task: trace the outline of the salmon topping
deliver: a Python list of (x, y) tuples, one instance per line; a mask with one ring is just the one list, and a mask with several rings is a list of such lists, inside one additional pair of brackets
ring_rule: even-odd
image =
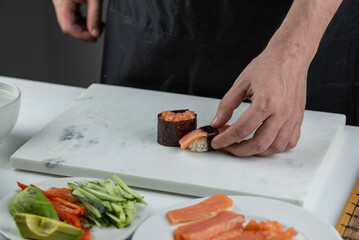
[(197, 129), (190, 132), (181, 138), (179, 141), (180, 146), (182, 150), (187, 148), (190, 144), (202, 138), (207, 138), (208, 134), (207, 132), (201, 129)]
[(233, 200), (224, 194), (217, 194), (199, 203), (185, 208), (173, 210), (167, 213), (167, 217), (173, 226), (174, 225), (187, 222), (202, 220), (216, 215), (221, 212), (233, 206)]
[(169, 110), (167, 111), (163, 111), (160, 116), (161, 119), (165, 121), (173, 122), (184, 121), (189, 120), (197, 118), (196, 117), (195, 113), (192, 111), (187, 110), (183, 112), (176, 112), (178, 113)]

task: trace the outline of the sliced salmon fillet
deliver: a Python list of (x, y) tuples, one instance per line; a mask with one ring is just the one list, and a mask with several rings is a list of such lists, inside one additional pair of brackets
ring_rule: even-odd
[(261, 232), (251, 231), (244, 231), (238, 236), (232, 237), (234, 238), (222, 239), (225, 240), (270, 240), (266, 238)]
[(207, 219), (182, 226), (178, 227), (174, 234), (176, 240), (210, 240), (215, 237), (225, 232), (230, 231), (234, 229), (241, 228), (243, 227), (243, 223), (245, 219), (244, 216), (231, 211), (224, 211), (215, 216)]
[(241, 226), (239, 227), (234, 229), (223, 233), (218, 235), (211, 239), (212, 240), (236, 240), (243, 232), (243, 226)]
[(233, 206), (233, 200), (224, 194), (217, 194), (199, 203), (185, 208), (173, 210), (167, 213), (167, 217), (172, 225), (193, 221), (202, 220), (214, 216), (223, 211)]

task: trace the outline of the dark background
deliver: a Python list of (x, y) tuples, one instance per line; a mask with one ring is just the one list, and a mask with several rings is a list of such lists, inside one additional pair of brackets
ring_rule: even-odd
[[(103, 36), (95, 43), (88, 43), (77, 40), (67, 35), (63, 34), (57, 22), (54, 8), (51, 0), (0, 0), (0, 75), (34, 80), (50, 82), (83, 87), (88, 87), (91, 83), (100, 81), (100, 77), (103, 45)], [(104, 5), (103, 13), (106, 10), (107, 0)]]
[[(91, 83), (100, 82), (101, 74), (104, 33), (96, 43), (86, 43), (63, 34), (57, 22), (54, 8), (51, 0), (0, 0), (0, 76), (6, 76), (83, 87), (88, 87)], [(359, 0), (345, 0), (329, 26), (322, 40), (317, 54), (310, 67), (308, 77), (307, 109), (347, 114), (347, 125), (359, 125)], [(104, 21), (108, 0), (104, 0), (103, 9), (103, 19)]]

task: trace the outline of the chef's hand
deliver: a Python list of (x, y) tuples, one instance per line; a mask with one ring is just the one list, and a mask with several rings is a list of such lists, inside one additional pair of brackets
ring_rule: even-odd
[[(302, 59), (285, 47), (281, 46), (269, 46), (248, 65), (236, 80), (231, 88), (225, 95), (219, 104), (216, 115), (211, 124), (214, 127), (219, 127), (224, 125), (231, 117), (233, 112), (241, 103), (246, 98), (252, 100), (249, 108), (239, 117), (237, 121), (226, 130), (213, 139), (212, 143), (212, 147), (216, 149), (223, 148), (227, 151), (237, 156), (264, 155), (269, 155), (287, 150), (295, 147), (300, 136), (300, 132), (306, 100), (306, 81), (309, 62)], [(253, 138), (246, 140), (241, 140), (249, 135), (255, 130)]]
[[(53, 0), (53, 4), (55, 8), (58, 22), (63, 32), (83, 41), (95, 41), (100, 36), (101, 32), (101, 14), (102, 0)], [(87, 18), (82, 16), (79, 8), (81, 4), (87, 4)]]

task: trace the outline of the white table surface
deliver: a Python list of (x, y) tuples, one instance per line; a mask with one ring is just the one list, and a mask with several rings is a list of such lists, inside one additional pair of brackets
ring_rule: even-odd
[[(9, 193), (17, 189), (16, 180), (27, 184), (57, 177), (57, 176), (25, 171), (15, 170), (10, 167), (9, 159), (11, 155), (29, 139), (37, 133), (42, 128), (65, 109), (67, 105), (73, 101), (84, 89), (80, 88), (6, 77), (0, 77), (0, 81), (5, 81), (17, 85), (20, 89), (22, 93), (22, 100), (19, 118), (15, 127), (9, 135), (3, 139), (0, 145), (0, 199)], [(342, 159), (339, 161), (329, 161), (319, 183), (307, 204), (304, 207), (316, 215), (327, 221), (334, 226), (356, 181), (359, 176), (359, 127), (346, 126), (338, 147), (339, 149), (331, 159)], [(150, 215), (166, 207), (192, 198), (193, 197), (147, 190), (137, 189), (138, 192), (144, 195), (146, 200), (149, 204), (149, 209)], [(0, 240), (4, 239), (0, 234)]]

